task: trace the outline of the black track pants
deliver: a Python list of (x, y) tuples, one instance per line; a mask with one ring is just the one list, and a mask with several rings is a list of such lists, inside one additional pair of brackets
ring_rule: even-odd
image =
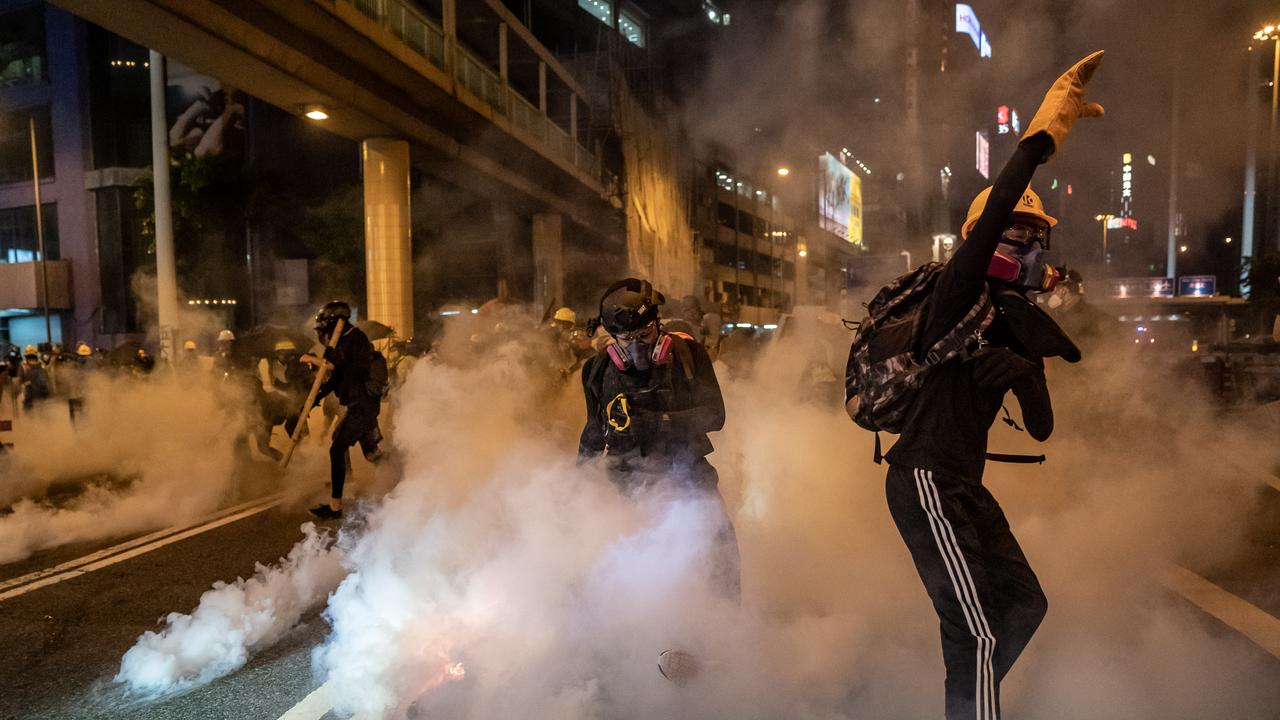
[(886, 491), (890, 510), (940, 620), (945, 671), (946, 720), (996, 720), (1000, 717), (999, 685), (1036, 630), (1047, 611), (1047, 601), (996, 500), (981, 483), (907, 467), (891, 466), (887, 474)]

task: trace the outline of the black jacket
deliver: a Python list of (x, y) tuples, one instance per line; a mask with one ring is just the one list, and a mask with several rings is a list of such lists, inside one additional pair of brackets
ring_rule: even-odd
[[(606, 352), (600, 352), (587, 361), (582, 370), (582, 376), (587, 415), (580, 439), (579, 455), (583, 460), (603, 453), (608, 445), (611, 455), (619, 452), (621, 446), (632, 444), (624, 452), (634, 452), (647, 457), (664, 456), (678, 462), (692, 462), (711, 453), (714, 449), (706, 434), (722, 429), (725, 419), (724, 402), (710, 357), (700, 344), (672, 335), (673, 343), (680, 345), (673, 350), (670, 362), (643, 372), (618, 370)], [(620, 394), (626, 395), (634, 422), (629, 439), (618, 435), (610, 428), (606, 414), (610, 401)]]
[(375, 350), (365, 332), (352, 325), (346, 328), (334, 348), (325, 347), (324, 359), (335, 367), (321, 387), (319, 397), (323, 397), (331, 392), (335, 393), (341, 404), (347, 406), (358, 404), (380, 404), (380, 398), (368, 390), (372, 364), (375, 359)]

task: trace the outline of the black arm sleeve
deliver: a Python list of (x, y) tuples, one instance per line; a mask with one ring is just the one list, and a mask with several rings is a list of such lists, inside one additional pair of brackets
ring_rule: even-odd
[(1052, 147), (1052, 137), (1042, 132), (1024, 139), (999, 174), (982, 213), (966, 240), (962, 242), (940, 276), (931, 298), (932, 306), (922, 339), (921, 351), (936, 342), (959, 322), (980, 296), (991, 259), (999, 243), (1014, 208), (1033, 177), (1035, 170)]
[[(689, 408), (668, 413), (672, 431), (681, 435), (700, 435), (721, 430), (725, 421), (725, 408), (723, 398), (713, 366), (707, 351), (698, 343), (685, 341), (691, 355), (693, 370), (693, 377), (691, 381), (691, 400)], [(683, 372), (677, 367), (673, 372)]]
[(603, 452), (605, 448), (604, 436), (600, 421), (600, 400), (596, 389), (591, 386), (592, 377), (597, 374), (595, 370), (595, 364), (606, 360), (600, 355), (596, 355), (584, 363), (581, 374), (586, 407), (586, 420), (580, 439), (578, 454), (579, 461), (586, 460)]
[(1029, 435), (1038, 441), (1043, 442), (1051, 436), (1054, 428), (1054, 416), (1049, 392), (1043, 370), (1043, 362), (1037, 359), (1036, 363), (1040, 369), (1033, 377), (1024, 382), (1013, 387), (1013, 391), (1019, 402), (1023, 420)]

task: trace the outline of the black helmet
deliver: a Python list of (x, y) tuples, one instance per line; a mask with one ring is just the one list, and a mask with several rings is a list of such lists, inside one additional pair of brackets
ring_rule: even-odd
[(315, 330), (320, 333), (328, 334), (332, 331), (338, 319), (342, 319), (345, 324), (349, 324), (351, 319), (351, 310), (349, 305), (342, 301), (332, 301), (325, 304), (317, 314), (314, 323)]
[(599, 322), (611, 334), (638, 330), (657, 320), (659, 315), (659, 306), (665, 303), (665, 297), (654, 289), (648, 281), (634, 278), (627, 278), (611, 285), (602, 296), (599, 309)]

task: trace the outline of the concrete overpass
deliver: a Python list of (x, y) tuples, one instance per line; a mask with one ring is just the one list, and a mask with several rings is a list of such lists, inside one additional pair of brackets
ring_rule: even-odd
[(592, 108), (604, 106), (497, 0), (435, 0), (436, 13), (430, 0), (234, 0), (52, 0), (77, 15), (286, 110), (300, 113), (315, 105), (327, 112), (324, 128), (360, 143), (365, 182), (365, 254), (369, 293), (367, 315), (411, 334), (413, 326), (412, 250), (409, 232), (409, 166), (502, 204), (532, 220), (536, 301), (564, 297), (563, 229), (566, 221), (616, 237), (624, 232), (607, 194), (616, 182), (600, 162), (599, 138), (590, 135)]

